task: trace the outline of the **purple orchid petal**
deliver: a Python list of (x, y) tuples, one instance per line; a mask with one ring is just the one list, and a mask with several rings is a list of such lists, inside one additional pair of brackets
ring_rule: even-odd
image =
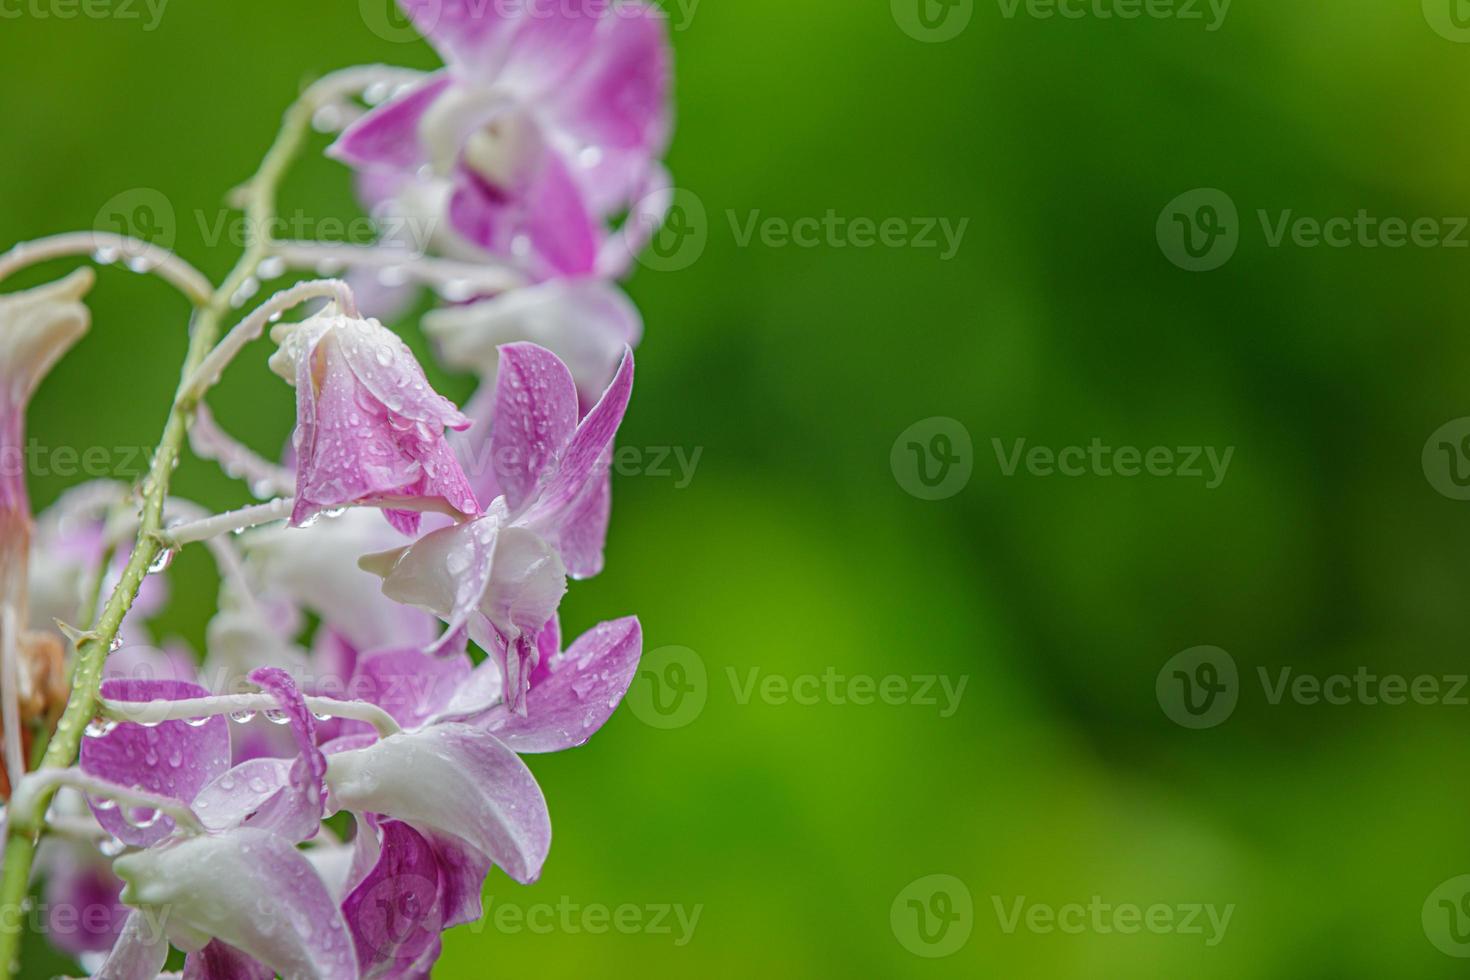
[(516, 880), (526, 884), (537, 879), (550, 845), (550, 821), (539, 785), (519, 757), (491, 734), (464, 725), (444, 724), (417, 731), (395, 734), (367, 748), (333, 755), (327, 776), (335, 801), (348, 810), (383, 814), (410, 824), (417, 828), (457, 837), (484, 853)]
[(187, 955), (182, 976), (183, 980), (274, 980), (274, 971), (240, 951), (218, 940), (212, 940), (200, 951)]
[(166, 963), (169, 946), (162, 924), (162, 915), (154, 915), (141, 911), (133, 911), (129, 915), (111, 951), (95, 976), (107, 980), (155, 980)]
[(491, 434), (492, 460), (497, 478), (512, 512), (518, 511), (552, 475), (576, 428), (579, 418), (577, 390), (571, 372), (561, 360), (547, 349), (528, 343), (514, 343), (501, 347), (496, 387), (496, 398)]
[(595, 215), (591, 212), (564, 159), (556, 151), (544, 147), (518, 187), (501, 188), (466, 166), (459, 167), (449, 209), (451, 226), (472, 243), (496, 255), (511, 256), (524, 262), (529, 272), (537, 278), (586, 275), (594, 270), (603, 232)]
[[(403, 976), (437, 943), (443, 926), (440, 899), (439, 867), (435, 852), (427, 840), (407, 824), (394, 820), (385, 820), (376, 828), (381, 840), (375, 864), (342, 901), (342, 912), (352, 934), (363, 980)], [(360, 825), (361, 834), (372, 832)]]
[(560, 0), (555, 4), (521, 4), (514, 34), (510, 40), (497, 80), (528, 101), (540, 99), (555, 91), (592, 56), (592, 45), (599, 26), (614, 17), (609, 16), (610, 4), (605, 0)]
[(637, 669), (642, 650), (641, 626), (634, 616), (598, 625), (579, 638), (568, 650), (553, 657), (544, 676), (528, 691), (526, 716), (516, 714), (506, 705), (495, 706), (480, 721), (512, 750), (521, 753), (556, 752), (585, 743), (607, 721), (628, 690)]
[(671, 130), (670, 92), (673, 68), (665, 13), (650, 4), (624, 4), (614, 16), (604, 17), (591, 54), (573, 78), (551, 95), (548, 113), (554, 125), (577, 145), (595, 149), (577, 176), (599, 205), (599, 213), (608, 214), (624, 206), (641, 183), (652, 164), (667, 148)]
[(466, 684), (473, 671), (473, 664), (463, 652), (446, 656), (430, 656), (417, 648), (377, 652), (360, 661), (349, 685), (349, 692), (354, 699), (369, 701), (383, 708), (404, 728), (418, 727), (453, 703), (459, 690)]
[(598, 465), (601, 475), (590, 480), (579, 499), (565, 513), (556, 532), (556, 545), (567, 567), (568, 575), (579, 580), (591, 578), (601, 573), (605, 564), (604, 552), (611, 514), (611, 448)]
[(434, 45), (446, 62), (482, 78), (493, 78), (503, 64), (506, 50), (517, 26), (516, 20), (505, 12), (506, 5), (475, 0), (399, 0), (399, 4), (419, 32)]
[(200, 949), (208, 939), (220, 940), (285, 976), (335, 980), (356, 980), (358, 973), (351, 939), (336, 903), (304, 854), (288, 841), (271, 832), (253, 828), (241, 828), (222, 834), (208, 834), (174, 841), (118, 858), (114, 868), (126, 883), (124, 901), (143, 910), (167, 911), (167, 928), (174, 941), (188, 949)]
[(327, 151), (329, 155), (354, 167), (413, 171), (426, 163), (427, 159), (419, 138), (419, 128), (423, 115), (453, 81), (446, 71), (432, 75), (402, 95), (379, 106), (347, 127)]
[(633, 356), (630, 349), (625, 355), (616, 375), (601, 399), (582, 421), (563, 456), (559, 469), (537, 503), (525, 517), (526, 524), (539, 529), (554, 529), (581, 500), (589, 482), (603, 477), (613, 440), (625, 414), (632, 393), (634, 368)]
[[(123, 786), (138, 788), (188, 804), (201, 788), (229, 767), (229, 725), (223, 717), (212, 717), (197, 726), (185, 721), (168, 721), (154, 726), (125, 722), (104, 736), (84, 738), (79, 761), (84, 772)], [(125, 814), (120, 806), (100, 807), (94, 802), (91, 808), (101, 826), (120, 840), (132, 846), (147, 847), (167, 837), (175, 829), (172, 819), (153, 812)], [(107, 680), (100, 689), (103, 696), (113, 701), (138, 703), (139, 717), (146, 720), (148, 702), (181, 700), (208, 696), (208, 692), (197, 684), (164, 680)]]
[(440, 897), (444, 929), (481, 920), (483, 916), (482, 894), (485, 881), (493, 864), (491, 859), (460, 839), (435, 833), (423, 833), (425, 838), (433, 848), (439, 869)]
[(585, 144), (621, 148), (644, 147), (653, 155), (661, 154), (669, 137), (669, 95), (672, 79), (672, 52), (668, 37), (668, 16), (657, 7), (646, 3), (623, 4), (616, 15), (602, 19), (594, 57), (580, 68), (577, 78), (556, 93), (553, 113), (559, 125), (568, 129)]
[(250, 681), (275, 698), (296, 742), (299, 755), (291, 767), (286, 785), (255, 813), (251, 826), (268, 829), (292, 841), (300, 841), (316, 836), (324, 810), (326, 797), (325, 787), (326, 759), (316, 744), (315, 721), (290, 675), (280, 668), (267, 667), (254, 670), (249, 676)]

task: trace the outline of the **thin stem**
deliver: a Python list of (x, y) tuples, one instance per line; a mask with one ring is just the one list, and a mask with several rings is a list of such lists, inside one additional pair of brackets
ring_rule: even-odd
[[(205, 718), (234, 713), (255, 713), (279, 710), (279, 702), (270, 694), (237, 694), (178, 700), (157, 700), (146, 702), (128, 702), (99, 698), (100, 711), (103, 716), (117, 721), (153, 725), (164, 722)], [(370, 723), (384, 737), (398, 733), (401, 729), (391, 716), (379, 706), (367, 701), (345, 701), (323, 697), (306, 696), (303, 700), (309, 710), (316, 714)]]
[(217, 462), (227, 475), (248, 482), (252, 494), (262, 499), (278, 496), (294, 495), (296, 480), (293, 472), (262, 457), (223, 430), (214, 419), (207, 406), (201, 402), (197, 409), (195, 419), (189, 434), (190, 445), (195, 455), (203, 459)]
[[(270, 242), (257, 236), (252, 240), (228, 277), (197, 311), (181, 375), (181, 381), (143, 487), (143, 500), (135, 546), (90, 638), (78, 647), (68, 703), (43, 760), (44, 769), (63, 770), (75, 761), (85, 725), (95, 715), (104, 662), (115, 636), (160, 548), (164, 505), (172, 472), (181, 453), (191, 415), (202, 393), (189, 391), (188, 383), (215, 343), (231, 298), (253, 276), (260, 262), (267, 257)], [(16, 971), (24, 917), (17, 914), (26, 897), (37, 838), (37, 828), (8, 820), (3, 876), (0, 880), (0, 980), (10, 980)], [(298, 153), (309, 130), (314, 104), (310, 90), (287, 111), (273, 144), (245, 190), (247, 223), (256, 228), (268, 228), (275, 211), (276, 190), (292, 158)], [(42, 786), (40, 807), (43, 811), (55, 786)]]
[(165, 545), (172, 548), (178, 548), (191, 543), (205, 541), (227, 534), (253, 527), (282, 520), (289, 516), (294, 505), (294, 498), (278, 498), (269, 502), (215, 515), (172, 527), (162, 532), (161, 537)]
[(369, 269), (401, 276), (405, 282), (414, 281), (438, 287), (450, 301), (463, 301), (482, 295), (489, 295), (526, 285), (526, 277), (510, 268), (429, 257), (417, 250), (383, 245), (359, 245), (336, 243), (294, 242), (276, 242), (271, 253), (294, 268), (315, 270), (321, 275), (348, 268)]
[(245, 346), (262, 335), (269, 324), (294, 307), (312, 299), (324, 298), (334, 300), (347, 316), (356, 317), (358, 312), (351, 290), (345, 282), (337, 279), (324, 279), (300, 283), (277, 293), (237, 324), (209, 354), (194, 373), (187, 385), (189, 393), (197, 397), (218, 381), (224, 370)]
[(56, 789), (65, 786), (77, 789), (94, 797), (106, 798), (131, 807), (151, 809), (172, 818), (179, 827), (194, 833), (203, 833), (203, 828), (193, 810), (175, 799), (93, 777), (77, 769), (44, 769), (28, 775), (21, 782), (12, 799), (9, 812), (10, 824), (16, 828), (38, 833), (45, 821), (45, 812)]
[(28, 266), (52, 259), (78, 255), (89, 255), (102, 264), (109, 264), (123, 256), (129, 269), (139, 272), (156, 272), (160, 278), (177, 288), (197, 307), (209, 302), (213, 288), (206, 277), (169, 250), (138, 239), (104, 232), (73, 232), (19, 244), (0, 256), (0, 281)]

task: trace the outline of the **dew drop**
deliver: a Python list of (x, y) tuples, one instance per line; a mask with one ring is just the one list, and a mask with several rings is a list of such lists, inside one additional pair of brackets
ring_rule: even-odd
[(95, 718), (87, 723), (84, 732), (84, 737), (97, 738), (105, 737), (116, 728), (117, 723), (113, 720), (101, 718)]
[(159, 551), (147, 569), (147, 574), (152, 575), (160, 574), (168, 570), (177, 554), (177, 550), (172, 548), (166, 548)]
[(231, 721), (241, 724), (246, 724), (252, 721), (256, 715), (256, 711), (245, 709), (231, 712), (229, 715)]

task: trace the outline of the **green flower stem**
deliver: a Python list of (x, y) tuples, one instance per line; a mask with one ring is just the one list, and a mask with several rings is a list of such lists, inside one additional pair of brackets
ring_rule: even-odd
[[(275, 141), (244, 191), (246, 221), (254, 230), (247, 248), (226, 280), (197, 308), (180, 383), (142, 489), (143, 499), (135, 547), (90, 636), (78, 647), (69, 700), (45, 754), (42, 768), (67, 768), (76, 760), (85, 727), (96, 714), (103, 666), (112, 643), (147, 574), (163, 547), (163, 512), (171, 475), (178, 461), (192, 416), (204, 392), (189, 383), (217, 340), (232, 298), (251, 277), (272, 246), (268, 233), (274, 219), (277, 187), (307, 135), (317, 103), (310, 89), (288, 109)], [(45, 811), (54, 788), (49, 786), (27, 813), (9, 813), (0, 892), (0, 980), (11, 980), (17, 970), (31, 869)]]

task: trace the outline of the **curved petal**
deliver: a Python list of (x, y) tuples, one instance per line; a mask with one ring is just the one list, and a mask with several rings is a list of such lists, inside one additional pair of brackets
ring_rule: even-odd
[(591, 57), (585, 61), (573, 78), (554, 93), (548, 112), (556, 129), (588, 151), (578, 177), (592, 192), (604, 214), (623, 206), (645, 178), (648, 168), (667, 148), (671, 130), (672, 51), (667, 32), (667, 16), (654, 5), (624, 4), (614, 15), (603, 18)]
[(512, 512), (519, 510), (551, 476), (576, 429), (579, 418), (577, 389), (570, 370), (554, 353), (533, 343), (510, 343), (500, 349), (499, 371), (496, 380), (496, 398), (491, 433), (492, 462), (497, 480)]
[(154, 980), (165, 965), (169, 946), (162, 924), (163, 913), (155, 915), (136, 910), (130, 913), (115, 944), (95, 976), (104, 980)]
[(627, 350), (612, 382), (599, 401), (581, 422), (564, 455), (559, 470), (524, 520), (528, 525), (554, 533), (554, 529), (579, 502), (590, 481), (600, 478), (605, 470), (613, 440), (625, 414), (633, 389), (634, 363), (631, 350)]
[[(229, 768), (229, 723), (222, 717), (214, 717), (197, 726), (185, 721), (169, 721), (151, 725), (124, 721), (106, 735), (84, 738), (80, 758), (81, 769), (89, 774), (125, 786), (139, 788), (189, 804), (202, 787)], [(125, 814), (120, 806), (100, 806), (94, 802), (91, 807), (100, 825), (120, 840), (132, 846), (147, 847), (167, 837), (175, 829), (172, 819), (152, 811)], [(135, 702), (140, 721), (147, 721), (148, 703), (206, 697), (209, 693), (198, 685), (180, 681), (115, 679), (103, 682), (101, 694), (112, 701)]]
[(544, 676), (537, 679), (527, 695), (527, 710), (524, 717), (515, 713), (506, 705), (499, 705), (486, 714), (481, 722), (510, 748), (519, 753), (556, 752), (585, 743), (605, 723), (625, 695), (636, 672), (642, 650), (641, 626), (635, 616), (598, 625), (579, 638), (568, 650), (553, 657)]
[(543, 146), (535, 155), (534, 165), (525, 166), (525, 177), (516, 188), (500, 188), (466, 167), (459, 167), (448, 214), (453, 227), (470, 242), (495, 255), (516, 259), (536, 278), (585, 275), (594, 271), (602, 239), (602, 226), (589, 207), (564, 158), (552, 148)]
[(167, 912), (170, 935), (181, 934), (197, 941), (199, 936), (220, 940), (285, 976), (331, 980), (356, 980), (358, 972), (351, 940), (337, 905), (303, 853), (278, 835), (256, 828), (241, 828), (222, 834), (191, 837), (120, 857), (114, 867), (126, 883), (123, 900), (134, 907)]
[(485, 881), (493, 864), (492, 860), (461, 839), (444, 835), (425, 832), (424, 836), (433, 849), (439, 866), (440, 898), (444, 930), (466, 923), (479, 921), (483, 916), (482, 894)]
[(289, 783), (293, 764), (288, 758), (256, 757), (239, 763), (203, 788), (195, 799), (193, 806), (202, 824), (210, 831), (218, 832), (249, 824), (262, 807), (282, 793)]
[(411, 824), (416, 828), (458, 837), (485, 854), (516, 880), (526, 884), (537, 878), (550, 846), (550, 821), (539, 785), (519, 757), (491, 734), (464, 725), (444, 724), (417, 731), (398, 733), (363, 749), (336, 754), (329, 760), (328, 783), (338, 804), (349, 810), (382, 814)]
[(503, 64), (507, 48), (517, 25), (516, 19), (508, 14), (506, 4), (486, 2), (482, 0), (399, 0), (399, 4), (417, 29), (435, 48), (447, 62), (478, 78), (493, 78)]
[(292, 841), (306, 840), (316, 835), (325, 807), (325, 787), (326, 761), (315, 740), (315, 721), (290, 675), (280, 668), (266, 667), (251, 672), (249, 680), (276, 699), (280, 707), (277, 714), (288, 726), (296, 742), (299, 755), (291, 765), (286, 784), (255, 812), (251, 825), (272, 831)]
[[(362, 976), (365, 980), (383, 977), (400, 977), (437, 944), (442, 924), (438, 859), (429, 842), (413, 828), (397, 820), (385, 820), (377, 827), (380, 840), (376, 863), (349, 893), (341, 905), (343, 914), (353, 937)], [(360, 824), (359, 833), (372, 832)]]
[(449, 72), (440, 71), (431, 76), (402, 95), (379, 106), (348, 126), (327, 150), (328, 155), (354, 167), (414, 171), (428, 161), (419, 137), (419, 126), (424, 114), (452, 82)]

